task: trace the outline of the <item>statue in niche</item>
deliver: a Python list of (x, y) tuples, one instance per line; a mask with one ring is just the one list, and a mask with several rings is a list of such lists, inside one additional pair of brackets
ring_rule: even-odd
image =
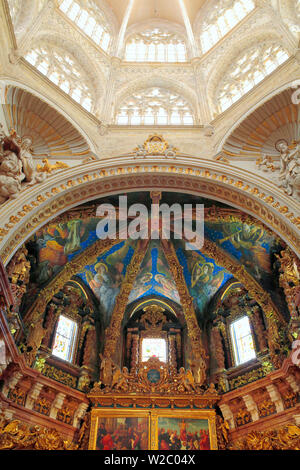
[(111, 386), (113, 378), (114, 364), (112, 360), (108, 357), (106, 357), (100, 353), (101, 364), (100, 365), (100, 380), (103, 384), (107, 386)]

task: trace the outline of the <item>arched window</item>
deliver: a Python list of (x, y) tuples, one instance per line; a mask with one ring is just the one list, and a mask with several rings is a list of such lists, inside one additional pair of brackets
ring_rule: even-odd
[(161, 362), (167, 362), (167, 343), (166, 339), (162, 338), (144, 338), (142, 341), (142, 362), (146, 362), (147, 361), (152, 357), (158, 358)]
[(229, 72), (225, 74), (224, 78), (220, 84), (217, 95), (218, 109), (222, 112), (239, 99), (272, 72), (281, 64), (287, 60), (289, 56), (287, 52), (280, 46), (276, 44), (263, 44), (254, 47), (243, 53), (230, 65)]
[(256, 356), (249, 318), (245, 315), (232, 322), (230, 325), (230, 332), (233, 349), (235, 364), (237, 366), (255, 358)]
[(92, 105), (92, 100), (91, 93), (88, 86), (84, 82), (83, 74), (80, 67), (76, 64), (73, 58), (63, 51), (57, 50), (51, 46), (47, 45), (44, 45), (33, 49), (26, 54), (25, 59), (69, 95), (86, 109), (90, 112)]
[(233, 3), (232, 0), (224, 0), (221, 2), (216, 0), (212, 9), (202, 25), (202, 31), (200, 37), (202, 52), (205, 53), (211, 48), (250, 12), (254, 9), (255, 5), (253, 0), (238, 0)]
[(55, 337), (52, 350), (52, 354), (57, 357), (69, 362), (72, 362), (75, 346), (77, 334), (78, 327), (76, 321), (73, 320), (63, 315), (60, 315), (57, 325)]
[(130, 36), (126, 43), (125, 56), (125, 61), (134, 61), (138, 62), (142, 61), (155, 62), (181, 62), (186, 61), (186, 48), (184, 40), (176, 33), (165, 31), (158, 28), (154, 28), (141, 33), (137, 33), (132, 36)]
[(177, 94), (165, 89), (154, 87), (136, 92), (124, 100), (117, 112), (116, 119), (116, 123), (120, 125), (193, 125), (194, 121), (191, 108), (185, 99)]
[(98, 45), (104, 50), (108, 52), (111, 42), (111, 36), (105, 19), (101, 11), (94, 2), (87, 0), (81, 1), (83, 0), (61, 0), (60, 2), (59, 9), (66, 14), (66, 16), (70, 19), (86, 34)]

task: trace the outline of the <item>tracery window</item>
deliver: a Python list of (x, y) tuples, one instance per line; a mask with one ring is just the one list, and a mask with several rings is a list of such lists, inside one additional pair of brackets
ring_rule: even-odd
[(247, 315), (242, 317), (231, 323), (230, 327), (230, 331), (232, 342), (235, 361), (235, 365), (239, 365), (244, 363), (256, 357), (255, 349), (249, 319)]
[(104, 50), (108, 52), (111, 42), (111, 36), (104, 17), (102, 13), (95, 3), (89, 0), (61, 0), (60, 2), (59, 9), (81, 29), (86, 34), (98, 45)]
[(194, 120), (191, 108), (185, 99), (173, 92), (168, 90), (156, 87), (152, 87), (134, 93), (129, 97), (124, 100), (117, 112), (116, 117), (116, 123), (120, 125), (193, 125)]
[(225, 0), (222, 2), (216, 1), (213, 8), (202, 26), (202, 32), (200, 37), (201, 45), (203, 53), (207, 52), (210, 49), (224, 36), (245, 17), (254, 9), (255, 5), (253, 0), (236, 0), (232, 6), (232, 0)]
[(147, 361), (152, 357), (158, 358), (161, 362), (166, 362), (167, 360), (167, 343), (165, 339), (163, 338), (144, 338), (142, 341), (142, 362), (146, 362)]
[(267, 44), (263, 43), (252, 48), (240, 55), (235, 62), (230, 65), (230, 71), (224, 77), (219, 87), (217, 95), (218, 109), (222, 112), (239, 99), (272, 72), (280, 65), (288, 59), (289, 55), (282, 47), (276, 44)]
[(63, 315), (60, 315), (57, 326), (56, 333), (52, 350), (53, 355), (62, 359), (66, 361), (71, 362), (72, 360), (77, 333), (77, 323), (73, 320)]
[(125, 61), (133, 61), (140, 62), (138, 61), (159, 62), (181, 62), (186, 61), (186, 48), (184, 40), (176, 33), (165, 31), (158, 28), (150, 29), (141, 33), (137, 33), (129, 38), (126, 43), (125, 56)]
[(92, 100), (91, 93), (88, 86), (84, 82), (81, 69), (69, 55), (63, 51), (57, 50), (50, 46), (44, 45), (33, 49), (28, 53), (26, 54), (25, 59), (65, 92), (90, 112), (92, 105)]

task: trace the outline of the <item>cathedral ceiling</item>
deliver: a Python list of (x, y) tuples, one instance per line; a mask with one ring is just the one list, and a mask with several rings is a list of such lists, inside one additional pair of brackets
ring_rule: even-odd
[[(144, 21), (154, 19), (165, 20), (183, 25), (184, 25), (183, 17), (179, 5), (172, 0), (166, 0), (162, 1), (156, 0), (148, 0), (145, 2), (140, 2), (142, 1), (135, 2), (130, 16), (129, 25), (138, 23)], [(122, 0), (107, 0), (106, 2), (111, 8), (119, 23), (121, 25), (126, 9), (127, 3)], [(191, 22), (193, 22), (199, 10), (205, 2), (205, 0), (185, 0), (185, 5)]]
[[(273, 233), (238, 210), (227, 207), (223, 204), (192, 196), (164, 193), (161, 202), (205, 203), (205, 219), (204, 232), (207, 242), (217, 254), (216, 258), (208, 253), (206, 244), (202, 250), (186, 250), (184, 240), (171, 240), (180, 266), (182, 266), (185, 283), (192, 298), (198, 319), (201, 323), (211, 301), (229, 281), (235, 281), (235, 276), (227, 266), (244, 266), (248, 277), (261, 285), (278, 303), (279, 309), (284, 311), (285, 306), (282, 302), (276, 279), (276, 256), (283, 248), (281, 241)], [(113, 240), (111, 246), (98, 253), (99, 241), (95, 230), (100, 219), (95, 217), (97, 205), (86, 204), (71, 210), (40, 229), (26, 244), (31, 265), (31, 281), (24, 306), (24, 315), (28, 306), (36, 295), (44, 289), (73, 262), (75, 267), (69, 277), (78, 281), (99, 306), (105, 328), (109, 325), (115, 302), (126, 276), (127, 269), (138, 247), (137, 240)], [(164, 251), (163, 240), (150, 240), (141, 260), (128, 300), (128, 305), (153, 297), (168, 301), (180, 307), (181, 303), (178, 289)], [(148, 191), (139, 194), (133, 193), (129, 194), (128, 203), (139, 200), (149, 206), (150, 197)], [(117, 196), (106, 197), (104, 201), (117, 206)], [(80, 255), (84, 261), (79, 263)], [(89, 251), (89, 256), (83, 256)]]

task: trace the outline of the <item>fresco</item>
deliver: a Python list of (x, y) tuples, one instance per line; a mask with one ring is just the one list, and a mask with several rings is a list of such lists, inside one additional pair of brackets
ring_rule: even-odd
[(83, 250), (92, 244), (98, 239), (96, 233), (96, 226), (99, 219), (95, 218), (90, 218), (86, 220), (75, 219), (62, 223), (54, 224), (50, 224), (38, 230), (32, 238), (26, 243), (32, 268), (31, 278), (36, 284), (41, 285), (45, 284), (63, 268), (66, 263)]
[(168, 298), (180, 304), (180, 299), (166, 259), (159, 240), (152, 240), (149, 245), (143, 261), (132, 290), (130, 294), (128, 304), (135, 300), (151, 295), (157, 295)]
[(184, 251), (184, 244), (180, 241), (175, 242), (176, 249), (176, 253), (179, 261), (183, 268), (184, 277), (191, 296), (193, 297), (195, 309), (199, 320), (201, 319), (209, 302), (216, 293), (227, 281), (233, 277), (230, 273), (227, 272), (224, 268), (217, 265), (214, 260), (206, 256), (199, 251)]
[(205, 222), (205, 235), (211, 240), (217, 243), (222, 249), (226, 251), (243, 265), (251, 275), (267, 289), (272, 290), (274, 283), (274, 275), (272, 267), (274, 260), (274, 253), (278, 253), (282, 248), (276, 236), (267, 232), (263, 227), (254, 224), (252, 225), (238, 221), (226, 222)]
[(116, 298), (120, 291), (122, 282), (126, 274), (126, 271), (134, 252), (136, 244), (136, 241), (128, 240), (117, 244), (105, 253), (97, 258), (96, 262), (91, 265), (85, 267), (83, 271), (76, 274), (81, 278), (84, 283), (90, 287), (99, 302), (100, 309), (103, 319), (104, 327), (108, 327)]

